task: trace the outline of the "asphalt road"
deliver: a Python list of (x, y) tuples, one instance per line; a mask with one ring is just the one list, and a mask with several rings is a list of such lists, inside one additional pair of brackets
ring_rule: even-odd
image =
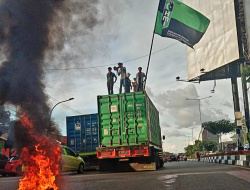
[[(250, 190), (250, 169), (234, 166), (201, 162), (187, 161), (188, 162), (181, 161), (183, 162), (177, 162), (165, 163), (164, 167), (156, 171), (136, 172), (110, 173), (100, 173), (97, 171), (86, 171), (84, 174), (80, 175), (73, 173), (66, 173), (59, 177), (57, 181), (60, 190), (111, 190), (115, 189), (122, 190), (134, 190), (132, 189), (144, 190), (193, 190)], [(0, 177), (0, 190), (14, 190), (18, 189), (18, 183), (19, 177)]]

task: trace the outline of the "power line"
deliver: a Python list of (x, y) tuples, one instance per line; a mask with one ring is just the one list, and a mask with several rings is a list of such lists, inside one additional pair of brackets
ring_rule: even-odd
[[(86, 67), (70, 68), (61, 68), (63, 69), (55, 68), (56, 69), (50, 68), (45, 68), (44, 70), (56, 71), (63, 70), (65, 71), (70, 70), (81, 70), (95, 68), (101, 67), (105, 67), (110, 66), (117, 65), (117, 62), (116, 64), (108, 65), (102, 65), (96, 66)], [(168, 46), (167, 47), (154, 52), (151, 54), (155, 54), (162, 51), (167, 49), (177, 44), (178, 44), (178, 42), (173, 44), (172, 44)], [(148, 54), (140, 57), (138, 57), (130, 60), (124, 61), (121, 62), (124, 63), (125, 63), (137, 60), (148, 56)]]
[[(61, 106), (63, 108), (78, 114), (82, 114), (80, 115), (84, 114), (80, 112), (71, 108), (70, 107), (65, 105), (63, 103), (58, 105), (59, 106)], [(58, 100), (49, 95), (48, 96), (52, 101), (58, 103), (56, 102), (60, 102)]]

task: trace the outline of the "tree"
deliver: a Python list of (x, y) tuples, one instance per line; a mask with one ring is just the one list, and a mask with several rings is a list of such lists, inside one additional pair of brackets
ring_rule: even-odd
[(205, 150), (208, 151), (212, 151), (216, 148), (217, 144), (215, 141), (207, 140), (208, 141), (203, 141), (202, 144)]
[(7, 129), (8, 131), (8, 127), (6, 126), (9, 126), (10, 120), (10, 112), (5, 110), (4, 106), (0, 105), (0, 137)]
[(243, 68), (242, 75), (241, 73), (243, 80), (244, 80), (249, 83), (250, 81), (250, 66), (244, 66)]
[(168, 157), (169, 156), (173, 154), (174, 153), (167, 152), (163, 152), (164, 156)]
[(232, 123), (228, 120), (223, 119), (221, 120), (212, 122), (212, 121), (207, 122), (203, 123), (202, 122), (202, 127), (203, 125), (204, 129), (215, 135), (219, 135), (220, 139), (220, 143), (221, 142), (221, 138), (222, 134), (225, 134), (231, 132), (236, 129), (236, 122)]
[(195, 156), (195, 152), (200, 151), (204, 150), (203, 149), (203, 146), (201, 141), (197, 140), (196, 140), (194, 145), (188, 145), (185, 149), (185, 154), (190, 157), (191, 157)]
[(0, 105), (0, 123), (3, 125), (8, 124), (10, 121), (10, 112), (5, 110), (4, 106)]
[[(241, 74), (243, 81), (247, 83), (250, 83), (250, 66), (249, 65), (245, 65), (247, 66), (244, 66)], [(245, 137), (249, 144), (250, 142), (250, 132), (246, 134), (244, 139), (244, 143), (245, 141)], [(247, 91), (249, 89), (248, 87)]]
[(194, 157), (196, 152), (201, 152), (205, 150), (208, 151), (212, 151), (216, 148), (217, 144), (215, 141), (209, 141), (211, 140), (206, 141), (202, 141), (196, 140), (194, 145), (188, 145), (185, 149), (185, 154), (190, 157)]

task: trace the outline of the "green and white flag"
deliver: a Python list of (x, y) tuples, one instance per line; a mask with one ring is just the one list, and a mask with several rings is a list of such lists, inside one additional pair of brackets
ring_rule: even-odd
[(154, 33), (161, 35), (163, 37), (167, 37), (175, 39), (193, 48), (194, 45), (199, 42), (202, 37), (206, 31), (209, 25), (210, 21), (209, 19), (197, 11), (186, 5), (182, 3), (177, 0), (160, 0), (158, 10), (156, 24)]

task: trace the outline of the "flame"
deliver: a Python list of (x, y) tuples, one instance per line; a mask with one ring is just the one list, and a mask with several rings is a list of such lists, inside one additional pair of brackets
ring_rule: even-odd
[(33, 131), (33, 127), (32, 122), (28, 120), (27, 116), (22, 116), (22, 123), (24, 127), (28, 130), (28, 134), (32, 137), (37, 144), (33, 146), (24, 147), (21, 154), (22, 160), (26, 168), (23, 179), (20, 179), (19, 188), (18, 190), (59, 190), (55, 182), (55, 178), (59, 175), (59, 171), (61, 158), (61, 149), (59, 144), (55, 141), (45, 136), (40, 136), (36, 135)]

